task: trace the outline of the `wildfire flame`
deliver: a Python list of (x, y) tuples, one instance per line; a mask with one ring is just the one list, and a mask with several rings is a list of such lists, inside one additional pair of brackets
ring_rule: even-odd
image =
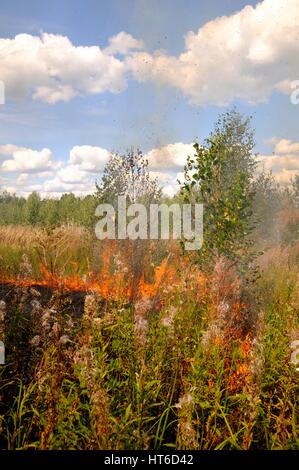
[[(83, 274), (76, 262), (71, 262), (63, 268), (58, 268), (55, 260), (51, 260), (51, 249), (46, 252), (46, 256), (40, 256), (40, 263), (39, 274), (31, 275), (30, 263), (24, 269), (20, 265), (20, 273), (16, 277), (4, 272), (0, 277), (0, 283), (16, 285), (26, 287), (34, 286), (39, 287), (48, 287), (54, 290), (82, 292), (93, 291), (108, 300), (125, 300), (134, 301), (138, 298), (158, 298), (158, 295), (175, 288), (193, 290), (196, 296), (205, 294), (205, 276), (195, 267), (191, 269), (186, 260), (181, 256), (179, 251), (171, 250), (171, 255), (166, 256), (159, 265), (153, 266), (148, 250), (144, 253), (137, 270), (139, 275), (134, 274), (134, 265), (138, 256), (135, 245), (127, 245), (121, 246), (112, 241), (102, 246), (100, 260), (96, 272), (90, 270)], [(150, 266), (150, 274), (146, 268)]]
[[(67, 291), (92, 291), (97, 293), (102, 297), (106, 299), (117, 300), (126, 298), (130, 300), (133, 290), (132, 279), (123, 272), (116, 272), (111, 275), (109, 267), (110, 261), (108, 255), (103, 258), (103, 265), (101, 271), (97, 274), (90, 272), (85, 275), (72, 274), (71, 276), (60, 276), (49, 271), (46, 266), (41, 266), (42, 279), (37, 279), (26, 276), (25, 277), (19, 276), (16, 278), (8, 276), (0, 280), (1, 284), (11, 284), (25, 287), (36, 286), (47, 286), (53, 289), (59, 289)], [(177, 282), (176, 269), (168, 264), (168, 258), (165, 258), (162, 263), (154, 268), (154, 278), (152, 283), (146, 282), (144, 274), (142, 274), (137, 287), (138, 295), (142, 297), (152, 297), (156, 296), (162, 283), (173, 284)]]

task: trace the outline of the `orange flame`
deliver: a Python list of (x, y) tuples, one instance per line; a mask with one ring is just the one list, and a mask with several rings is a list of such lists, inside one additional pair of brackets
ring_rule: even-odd
[[(66, 274), (61, 270), (53, 271), (53, 263), (45, 257), (41, 260), (40, 273), (37, 277), (22, 273), (16, 277), (4, 274), (0, 278), (0, 283), (18, 285), (26, 287), (35, 286), (47, 286), (53, 289), (69, 291), (92, 291), (97, 293), (103, 298), (110, 300), (119, 300), (124, 299), (131, 300), (142, 297), (157, 298), (158, 294), (175, 289), (179, 287), (188, 291), (192, 290), (196, 297), (204, 295), (205, 289), (205, 278), (196, 266), (190, 267), (185, 259), (180, 256), (180, 252), (172, 250), (172, 254), (163, 259), (161, 263), (153, 269), (153, 278), (149, 281), (146, 277), (144, 270), (138, 277), (133, 275), (132, 260), (135, 254), (133, 246), (124, 245), (124, 247), (111, 241), (102, 246), (100, 269), (96, 272), (90, 270), (83, 275), (75, 261), (68, 264), (72, 274)], [(151, 262), (147, 252), (145, 258), (141, 260), (142, 266)]]
[[(41, 269), (43, 280), (25, 277), (23, 278), (19, 276), (15, 278), (8, 276), (0, 279), (0, 283), (5, 284), (12, 284), (25, 287), (36, 286), (47, 286), (54, 289), (59, 289), (69, 291), (94, 291), (104, 298), (114, 300), (118, 300), (122, 298), (130, 298), (132, 290), (131, 280), (130, 276), (125, 276), (125, 272), (117, 272), (113, 274), (110, 273), (110, 258), (107, 254), (103, 259), (103, 265), (100, 273), (96, 274), (91, 272), (83, 277), (76, 273), (69, 276), (61, 276), (52, 273), (43, 265)], [(155, 267), (154, 279), (152, 283), (147, 283), (144, 278), (144, 274), (140, 279), (138, 289), (139, 295), (143, 297), (154, 297), (157, 293), (162, 282), (171, 283), (175, 278), (176, 272), (173, 266), (168, 266), (168, 258), (165, 258), (159, 266)]]

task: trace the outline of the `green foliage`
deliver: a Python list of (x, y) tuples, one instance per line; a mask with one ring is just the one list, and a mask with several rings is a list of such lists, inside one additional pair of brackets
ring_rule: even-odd
[(4, 191), (4, 192), (0, 193), (0, 225), (7, 225), (11, 224), (16, 225), (21, 223), (25, 223), (24, 210), (26, 203), (26, 199), (22, 197), (17, 197), (16, 195), (12, 195)]
[(271, 172), (262, 171), (255, 179), (253, 183), (254, 194), (253, 203), (253, 215), (252, 217), (254, 225), (254, 237), (258, 242), (261, 248), (264, 248), (275, 243), (279, 242), (281, 234), (281, 223), (279, 214), (283, 207), (284, 201), (284, 195)]
[(157, 179), (150, 176), (147, 160), (139, 149), (136, 153), (132, 150), (125, 155), (112, 154), (104, 169), (103, 175), (100, 183), (96, 183), (96, 196), (100, 202), (106, 203), (117, 204), (117, 196), (127, 196), (130, 203), (141, 202), (153, 202), (161, 197), (161, 189), (158, 184)]
[[(26, 199), (3, 192), (0, 196), (1, 225), (29, 224), (35, 227), (1, 227), (0, 260), (1, 292), (0, 315), (0, 334), (6, 345), (6, 365), (0, 367), (0, 449), (7, 449), (193, 449), (214, 450), (231, 449), (298, 449), (298, 374), (290, 359), (290, 339), (296, 339), (299, 328), (297, 285), (298, 263), (295, 252), (292, 258), (285, 248), (276, 252), (277, 266), (271, 260), (254, 286), (260, 301), (258, 312), (250, 317), (256, 305), (249, 302), (248, 287), (234, 269), (233, 274), (220, 262), (214, 273), (192, 277), (192, 267), (188, 263), (174, 264), (170, 269), (177, 269), (178, 283), (163, 286), (150, 298), (140, 298), (139, 281), (146, 281), (145, 258), (138, 258), (137, 245), (126, 244), (128, 257), (135, 258), (128, 266), (115, 262), (115, 270), (125, 268), (136, 284), (136, 299), (126, 297), (117, 301), (95, 293), (97, 289), (71, 292), (59, 284), (56, 291), (49, 285), (28, 285), (28, 279), (43, 280), (45, 270), (54, 277), (70, 276), (78, 282), (95, 273), (103, 259), (103, 244), (96, 245), (89, 231), (80, 227), (59, 227), (69, 224), (93, 227), (95, 208), (99, 201), (114, 203), (118, 195), (126, 195), (129, 202), (143, 201), (147, 203), (161, 196), (156, 182), (150, 179), (147, 162), (139, 151), (125, 156), (114, 156), (107, 164), (102, 182), (97, 188), (97, 194), (79, 198), (67, 193), (59, 199), (41, 199), (35, 192)], [(202, 146), (194, 144), (195, 155), (188, 158), (182, 192), (175, 201), (182, 202), (183, 194), (188, 202), (204, 202), (204, 246), (198, 255), (203, 264), (218, 257), (249, 261), (250, 233), (257, 221), (262, 220), (264, 225), (255, 229), (254, 236), (264, 241), (274, 230), (281, 231), (270, 215), (292, 209), (288, 224), (291, 242), (296, 239), (297, 178), (293, 190), (283, 192), (275, 185), (272, 176), (264, 173), (253, 180), (256, 162), (253, 153), (253, 138), (249, 120), (232, 110), (221, 117), (212, 133)], [(159, 244), (154, 256), (161, 261), (168, 249)]]
[(41, 199), (39, 195), (35, 192), (29, 195), (27, 199), (3, 192), (0, 196), (0, 225), (25, 225), (53, 227), (57, 227), (61, 225), (72, 224), (83, 226), (87, 228), (92, 228), (95, 223), (95, 209), (98, 203), (96, 198), (92, 195), (88, 195), (82, 198), (78, 197), (71, 193), (62, 195), (60, 199)]
[(34, 192), (28, 197), (24, 210), (24, 214), (25, 222), (31, 225), (37, 225), (40, 220), (40, 213), (39, 215), (41, 205), (41, 201), (39, 195), (35, 192)]
[(291, 199), (293, 203), (296, 208), (299, 208), (299, 175), (297, 174), (292, 181), (291, 187), (289, 191), (290, 193)]
[(242, 251), (248, 246), (248, 236), (251, 229), (250, 222), (252, 211), (253, 192), (252, 181), (256, 164), (255, 157), (252, 152), (254, 147), (253, 134), (250, 128), (250, 119), (242, 117), (237, 111), (233, 110), (222, 115), (216, 124), (214, 131), (202, 145), (194, 144), (195, 153), (193, 157), (188, 157), (185, 169), (185, 180), (181, 185), (182, 192), (189, 202), (202, 202), (204, 206), (204, 243), (199, 254), (201, 260), (209, 259), (222, 254), (234, 258), (243, 255)]
[[(245, 357), (240, 340), (233, 340), (227, 349), (216, 343), (204, 347), (203, 336), (210, 326), (209, 315), (214, 305), (207, 300), (199, 305), (195, 303), (189, 291), (183, 303), (179, 305), (180, 293), (158, 313), (149, 310), (147, 318), (146, 342), (142, 341), (141, 332), (136, 329), (136, 314), (132, 305), (114, 303), (95, 306), (79, 320), (74, 331), (63, 331), (68, 325), (61, 294), (56, 293), (41, 314), (54, 315), (55, 329), (45, 335), (39, 325), (28, 322), (31, 315), (24, 301), (25, 291), (15, 295), (14, 302), (20, 302), (28, 313), (26, 318), (15, 308), (13, 315), (17, 315), (18, 330), (22, 331), (22, 342), (12, 334), (8, 340), (10, 345), (9, 363), (6, 369), (0, 369), (0, 387), (2, 398), (0, 409), (1, 425), (0, 445), (2, 449), (162, 449), (168, 448), (213, 450), (246, 449), (298, 449), (298, 374), (290, 362), (289, 327), (298, 328), (298, 310), (294, 302), (296, 271), (266, 271), (260, 282), (265, 314), (261, 333), (251, 345), (251, 354)], [(250, 364), (249, 377), (239, 375), (240, 384), (236, 391), (232, 386), (232, 379), (241, 365)], [(173, 325), (160, 321), (167, 317), (169, 308), (175, 308), (175, 319)], [(32, 347), (32, 336), (40, 334), (41, 345)], [(72, 341), (63, 346), (59, 337), (67, 334)], [(11, 331), (16, 331), (16, 321), (9, 318)], [(10, 366), (14, 363), (17, 368), (12, 376)], [(27, 347), (30, 351), (22, 356)]]

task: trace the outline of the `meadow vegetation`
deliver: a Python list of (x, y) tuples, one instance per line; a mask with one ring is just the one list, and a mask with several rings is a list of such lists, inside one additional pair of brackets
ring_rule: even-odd
[[(291, 360), (291, 342), (299, 339), (299, 263), (297, 179), (287, 189), (278, 187), (270, 173), (255, 174), (250, 122), (233, 111), (223, 116), (204, 145), (195, 145), (195, 156), (188, 159), (181, 193), (175, 197), (175, 201), (203, 201), (206, 209), (205, 224), (208, 235), (200, 252), (186, 253), (178, 240), (97, 241), (93, 231), (94, 209), (97, 202), (108, 198), (113, 204), (117, 195), (126, 194), (129, 201), (141, 200), (146, 204), (162, 198), (156, 182), (148, 180), (147, 165), (139, 154), (110, 162), (102, 182), (97, 185), (95, 195), (81, 199), (69, 194), (59, 200), (42, 200), (35, 194), (28, 200), (5, 194), (0, 199), (0, 213), (4, 215), (0, 229), (0, 338), (6, 345), (6, 362), (0, 368), (0, 449), (181, 449), (208, 450), (299, 449), (299, 421), (298, 408), (299, 374)], [(65, 209), (71, 201), (83, 210)], [(50, 216), (50, 206), (58, 216)]]

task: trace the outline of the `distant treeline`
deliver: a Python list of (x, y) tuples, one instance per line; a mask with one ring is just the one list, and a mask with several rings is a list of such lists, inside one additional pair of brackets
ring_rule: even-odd
[(95, 222), (95, 209), (98, 203), (97, 198), (93, 195), (88, 195), (84, 197), (76, 197), (73, 193), (64, 194), (58, 199), (42, 199), (37, 193), (33, 192), (27, 199), (19, 196), (10, 194), (3, 191), (0, 195), (0, 225), (21, 225), (25, 224), (47, 226), (58, 226), (64, 224), (70, 223), (91, 228)]
[[(27, 198), (3, 191), (0, 195), (0, 225), (26, 225), (46, 227), (57, 227), (68, 224), (82, 226), (92, 230), (98, 219), (95, 215), (95, 209), (100, 202), (106, 202), (98, 192), (82, 197), (75, 196), (72, 192), (64, 194), (59, 198), (41, 198), (39, 194), (35, 192), (31, 193)], [(271, 245), (275, 242), (291, 243), (299, 239), (299, 174), (294, 178), (292, 185), (287, 188), (279, 187), (271, 174), (262, 173), (253, 183), (254, 197), (252, 211), (252, 216), (254, 228), (253, 235), (257, 243)], [(160, 201), (169, 204), (182, 201), (178, 194), (172, 198), (161, 197)], [(110, 203), (109, 195), (105, 195)]]

